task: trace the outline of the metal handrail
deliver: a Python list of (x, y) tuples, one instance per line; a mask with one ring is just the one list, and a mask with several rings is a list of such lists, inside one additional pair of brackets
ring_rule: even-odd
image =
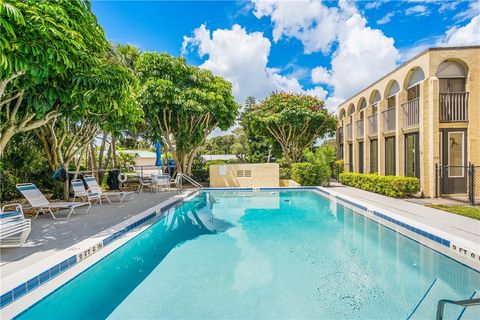
[(480, 305), (480, 298), (475, 298), (477, 299), (460, 300), (456, 301), (445, 299), (439, 300), (437, 306), (436, 320), (443, 320), (443, 316), (445, 304), (452, 304), (461, 306), (466, 307), (478, 305)]
[(201, 189), (203, 189), (203, 186), (192, 178), (187, 175), (184, 174), (179, 172), (177, 175), (180, 182), (182, 177), (184, 179), (187, 181), (195, 187)]

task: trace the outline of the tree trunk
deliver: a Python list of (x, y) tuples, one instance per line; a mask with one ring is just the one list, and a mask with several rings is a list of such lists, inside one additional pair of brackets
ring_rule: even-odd
[(93, 141), (92, 141), (89, 148), (90, 154), (90, 162), (92, 167), (91, 168), (92, 172), (92, 176), (96, 177), (97, 181), (99, 181), (99, 177), (97, 168), (96, 163), (96, 161), (94, 147)]
[(116, 150), (116, 144), (115, 139), (112, 135), (111, 143), (112, 165), (113, 168), (117, 168)]
[(11, 125), (4, 131), (0, 137), (0, 155), (3, 155), (4, 152), (7, 144), (15, 134), (15, 126)]

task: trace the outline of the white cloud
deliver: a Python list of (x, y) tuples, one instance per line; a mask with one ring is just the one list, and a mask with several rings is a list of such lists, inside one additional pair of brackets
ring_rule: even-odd
[(379, 8), (382, 4), (382, 1), (368, 1), (365, 5), (365, 9), (369, 10), (371, 9), (375, 9)]
[(464, 10), (458, 13), (454, 16), (454, 20), (458, 21), (459, 22), (465, 21), (474, 17), (480, 14), (480, 2), (478, 1), (473, 1), (471, 2), (470, 2), (468, 7), (467, 10)]
[(460, 27), (455, 26), (449, 29), (445, 34), (445, 38), (437, 43), (437, 45), (457, 46), (462, 45), (480, 45), (480, 14), (479, 14), (473, 18), (466, 26)]
[[(274, 26), (274, 40), (278, 41), (283, 36), (300, 40), (306, 53), (321, 51), (325, 53), (330, 52), (335, 43), (336, 48), (332, 55), (330, 69), (320, 66), (312, 70), (311, 74), (312, 82), (319, 84), (325, 84), (332, 88), (333, 92), (326, 98), (328, 108), (334, 108), (345, 99), (389, 71), (395, 68), (399, 55), (392, 38), (385, 36), (382, 31), (367, 26), (367, 22), (354, 5), (346, 1), (340, 1), (338, 7), (327, 7), (320, 2), (311, 0), (299, 2), (267, 1), (253, 0), (255, 4), (255, 16), (260, 17), (269, 16)], [(324, 24), (328, 24), (328, 28), (323, 28)]]
[(319, 66), (312, 69), (311, 74), (311, 78), (313, 83), (317, 83), (330, 84), (332, 79), (332, 75), (330, 73), (326, 68)]
[(388, 13), (382, 18), (378, 20), (377, 19), (377, 24), (381, 25), (386, 24), (390, 22), (392, 17), (394, 16), (394, 12), (390, 12)]
[(423, 16), (428, 15), (431, 13), (425, 5), (414, 5), (416, 6), (409, 7), (409, 8), (405, 10), (405, 14), (408, 15)]
[(200, 67), (210, 70), (216, 75), (222, 76), (232, 83), (234, 95), (238, 103), (243, 103), (248, 96), (253, 96), (260, 100), (273, 91), (280, 90), (302, 92), (302, 87), (296, 77), (280, 75), (279, 69), (267, 67), (271, 45), (270, 41), (260, 32), (249, 33), (237, 23), (230, 29), (218, 29), (212, 32), (203, 25), (195, 29), (192, 37), (185, 37), (181, 48), (184, 53), (189, 49), (197, 49), (198, 55), (207, 58)]
[(336, 27), (341, 19), (338, 8), (324, 6), (321, 2), (313, 0), (299, 1), (271, 1), (253, 0), (255, 7), (254, 15), (258, 18), (269, 16), (273, 24), (273, 38), (274, 42), (278, 42), (283, 36), (287, 38), (295, 38), (301, 41), (304, 47), (304, 53), (310, 53), (320, 51), (324, 53), (328, 53), (336, 37)]

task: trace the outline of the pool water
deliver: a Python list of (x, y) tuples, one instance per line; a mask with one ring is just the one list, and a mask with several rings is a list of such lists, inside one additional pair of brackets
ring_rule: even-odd
[[(480, 273), (461, 264), (311, 191), (256, 192), (213, 191), (205, 192), (177, 208), (172, 208), (167, 216), (19, 316), (19, 319), (232, 319), (404, 319), (433, 319), (438, 299), (468, 299), (480, 288)], [(465, 310), (460, 307), (447, 305), (444, 319), (480, 319), (480, 309), (474, 306)]]

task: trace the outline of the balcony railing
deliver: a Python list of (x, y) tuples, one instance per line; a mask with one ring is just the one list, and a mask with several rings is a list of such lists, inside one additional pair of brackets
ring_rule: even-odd
[(339, 127), (338, 129), (337, 127), (337, 140), (339, 144), (343, 143), (344, 137), (343, 131), (343, 127)]
[(376, 136), (378, 133), (378, 119), (377, 114), (374, 114), (368, 117), (368, 132), (369, 136)]
[(396, 114), (395, 108), (391, 108), (384, 111), (383, 112), (384, 121), (383, 130), (386, 131), (395, 131), (396, 127)]
[(439, 98), (439, 102), (440, 108), (439, 112), (440, 116), (440, 122), (447, 122), (468, 121), (468, 100), (469, 92), (452, 92), (450, 93), (440, 93)]
[(352, 140), (353, 136), (352, 124), (348, 124), (346, 127), (347, 135), (347, 140)]
[(361, 119), (356, 121), (357, 139), (361, 139), (364, 138), (364, 119)]
[(419, 123), (419, 98), (415, 98), (415, 99), (409, 101), (403, 104), (402, 103), (402, 107), (404, 112), (404, 123), (403, 127), (407, 129), (417, 127)]

